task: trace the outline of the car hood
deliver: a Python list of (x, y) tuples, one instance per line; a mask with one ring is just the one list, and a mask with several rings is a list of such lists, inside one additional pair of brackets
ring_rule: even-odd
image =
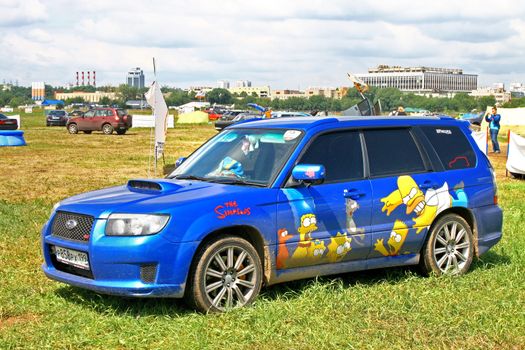
[(226, 195), (230, 196), (242, 191), (246, 193), (251, 187), (211, 183), (199, 181), (162, 179), (150, 180), (130, 180), (127, 185), (108, 188), (81, 194), (68, 198), (60, 202), (56, 210), (86, 214), (103, 219), (116, 212), (124, 213), (167, 213), (179, 206), (192, 202), (220, 197)]

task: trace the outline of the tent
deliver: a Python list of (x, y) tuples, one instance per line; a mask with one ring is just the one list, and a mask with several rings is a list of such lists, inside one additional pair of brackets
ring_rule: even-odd
[(510, 132), (510, 137), (508, 149), (508, 155), (507, 159), (506, 168), (511, 174), (525, 174), (525, 138), (524, 138), (513, 132)]
[(178, 118), (177, 123), (188, 124), (193, 123), (191, 124), (200, 123), (207, 123), (208, 121), (208, 114), (204, 112), (200, 111), (194, 111), (196, 112), (184, 113), (179, 115)]
[(40, 104), (43, 106), (53, 106), (60, 105), (58, 104), (64, 105), (64, 101), (60, 100), (54, 100), (46, 99)]

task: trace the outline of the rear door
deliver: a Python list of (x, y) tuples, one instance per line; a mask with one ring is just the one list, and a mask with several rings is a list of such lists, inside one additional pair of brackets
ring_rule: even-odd
[(431, 163), (425, 150), (419, 142), (410, 128), (397, 128), (393, 129), (374, 129), (364, 130), (363, 134), (367, 151), (371, 183), (374, 195), (372, 210), (372, 248), (368, 257), (373, 258), (417, 253), (425, 237), (426, 230), (437, 214), (438, 205), (434, 205), (435, 198), (433, 194), (444, 185), (438, 174), (433, 172)]
[(359, 131), (354, 130), (322, 134), (312, 141), (298, 161), (301, 164), (323, 164), (326, 169), (326, 178), (324, 183), (316, 185), (292, 185), (293, 181), (289, 180), (288, 185), (280, 191), (277, 217), (278, 229), (277, 269), (283, 269), (363, 259), (367, 257), (370, 247), (370, 220), (372, 205), (372, 198), (370, 182), (365, 175), (361, 139)]

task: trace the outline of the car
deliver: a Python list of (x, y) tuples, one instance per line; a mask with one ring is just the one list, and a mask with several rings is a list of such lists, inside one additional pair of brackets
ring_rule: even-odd
[(124, 135), (132, 125), (132, 116), (128, 114), (125, 110), (117, 108), (93, 108), (80, 116), (69, 119), (66, 126), (70, 134), (77, 134), (80, 130), (87, 134), (91, 134), (94, 131), (101, 131), (105, 134), (110, 136), (115, 130), (118, 135)]
[(264, 116), (260, 114), (251, 113), (247, 112), (249, 113), (240, 113), (236, 115), (233, 119), (229, 120), (220, 120), (216, 121), (215, 126), (214, 126), (216, 130), (220, 131), (225, 128), (238, 122), (243, 121), (254, 119), (260, 119), (264, 117)]
[(467, 272), (475, 256), (484, 254), (501, 239), (503, 214), (499, 206), (494, 171), (487, 157), (477, 146), (466, 123), (447, 117), (302, 117), (249, 121), (233, 125), (209, 140), (186, 159), (179, 159), (177, 168), (164, 179), (134, 179), (123, 185), (77, 195), (57, 203), (42, 230), (43, 271), (49, 278), (96, 292), (131, 297), (183, 297), (192, 307), (205, 312), (219, 312), (250, 304), (258, 295), (261, 287), (304, 278), (389, 267), (417, 265), (426, 275), (460, 275)]
[(271, 113), (271, 118), (275, 118), (292, 117), (303, 117), (312, 116), (311, 114), (303, 112), (298, 112), (280, 111), (276, 111)]
[(209, 121), (214, 121), (220, 119), (220, 118), (224, 112), (225, 114), (226, 110), (223, 108), (216, 107), (212, 107), (205, 111), (208, 113), (208, 117)]
[(4, 115), (5, 114), (0, 114), (0, 130), (17, 130), (18, 128), (18, 123), (17, 119), (10, 118)]
[(50, 110), (46, 117), (46, 126), (66, 126), (67, 123), (69, 119), (69, 116), (67, 112), (63, 110)]
[(241, 110), (228, 110), (224, 112), (218, 120), (226, 121), (233, 120), (238, 114), (243, 113), (247, 113), (247, 111)]

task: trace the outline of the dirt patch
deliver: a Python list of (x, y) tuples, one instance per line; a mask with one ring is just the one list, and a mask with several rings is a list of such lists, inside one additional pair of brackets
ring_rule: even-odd
[(24, 314), (22, 315), (12, 316), (8, 316), (6, 317), (0, 316), (0, 330), (3, 329), (11, 327), (17, 325), (22, 324), (39, 322), (41, 317), (42, 316), (40, 316), (36, 314)]

